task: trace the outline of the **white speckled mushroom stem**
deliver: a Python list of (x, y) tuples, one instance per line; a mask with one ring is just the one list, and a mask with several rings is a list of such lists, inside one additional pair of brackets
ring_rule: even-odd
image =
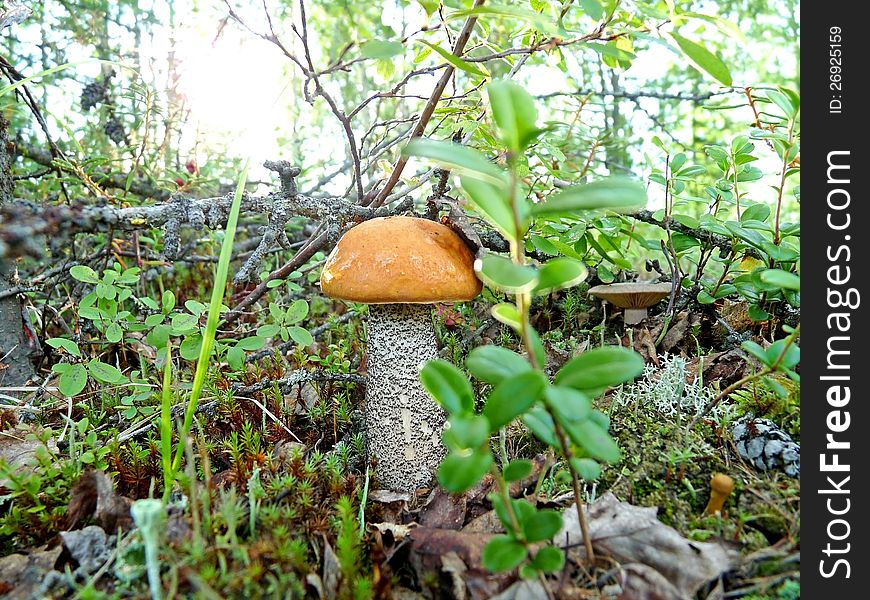
[(441, 438), (447, 415), (430, 397), (420, 383), (419, 371), (426, 362), (437, 357), (437, 344), (431, 318), (431, 306), (424, 304), (382, 304), (369, 306), (368, 333), (368, 379), (366, 389), (366, 439), (369, 454), (377, 459), (377, 473), (380, 487), (393, 490), (412, 491), (431, 484), (438, 466), (446, 454)]

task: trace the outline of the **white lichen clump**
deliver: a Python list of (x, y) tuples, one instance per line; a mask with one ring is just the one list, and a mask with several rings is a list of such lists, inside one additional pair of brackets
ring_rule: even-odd
[[(652, 409), (664, 416), (679, 419), (690, 419), (700, 414), (717, 394), (709, 388), (703, 386), (702, 382), (696, 377), (687, 382), (686, 369), (686, 362), (681, 356), (665, 354), (659, 358), (661, 366), (657, 368), (653, 365), (646, 365), (641, 379), (632, 385), (617, 390), (613, 395), (614, 409), (625, 408), (635, 410), (639, 408)], [(721, 403), (710, 411), (708, 418), (719, 424), (730, 412), (730, 407)]]

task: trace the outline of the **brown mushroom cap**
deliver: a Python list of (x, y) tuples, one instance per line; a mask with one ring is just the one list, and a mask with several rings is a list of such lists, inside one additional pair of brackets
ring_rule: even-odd
[(341, 238), (325, 263), (320, 280), (322, 292), (331, 297), (368, 304), (449, 302), (470, 300), (480, 293), (482, 284), (473, 271), (474, 256), (460, 237), (449, 228), (439, 223), (414, 217), (396, 216), (371, 219), (352, 228)]
[(666, 297), (671, 293), (672, 285), (668, 283), (613, 283), (615, 284), (599, 285), (589, 289), (588, 293), (603, 299), (620, 308), (643, 309), (654, 305)]
[(730, 476), (719, 473), (713, 476), (711, 480), (711, 489), (721, 494), (726, 495), (730, 494), (733, 490), (735, 485), (733, 480)]

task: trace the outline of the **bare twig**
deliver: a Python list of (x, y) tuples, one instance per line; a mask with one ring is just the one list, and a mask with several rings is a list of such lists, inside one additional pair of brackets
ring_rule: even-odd
[[(434, 89), (415, 126), (410, 135), (411, 139), (422, 136), (428, 123), (431, 118), (440, 99), (455, 70), (452, 65), (448, 65)], [(398, 182), (407, 162), (406, 157), (399, 157), (386, 183), (374, 199), (369, 202), (372, 207), (379, 207), (385, 203), (390, 193)], [(473, 15), (468, 17), (457, 39), (452, 51), (455, 56), (461, 56), (470, 37), (477, 19)], [(474, 8), (481, 6), (485, 0), (475, 0)]]

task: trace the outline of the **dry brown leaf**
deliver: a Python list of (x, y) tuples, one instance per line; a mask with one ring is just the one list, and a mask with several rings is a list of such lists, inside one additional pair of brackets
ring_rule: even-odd
[(87, 518), (93, 516), (95, 521), (108, 533), (113, 533), (119, 529), (131, 529), (133, 524), (130, 514), (131, 499), (115, 494), (111, 479), (104, 472), (94, 471), (86, 471), (71, 491), (67, 514), (67, 530), (72, 530), (81, 526)]
[[(608, 492), (587, 507), (590, 537), (596, 550), (608, 555), (622, 563), (642, 563), (656, 570), (675, 586), (684, 596), (692, 596), (705, 583), (716, 578), (733, 567), (736, 557), (734, 551), (717, 543), (689, 541), (674, 529), (658, 521), (655, 508), (635, 506), (618, 500), (613, 494)], [(564, 511), (564, 527), (552, 540), (562, 547), (567, 543), (574, 551), (582, 551), (582, 537), (575, 508), (570, 507)]]
[(323, 567), (321, 580), (324, 597), (329, 598), (336, 598), (341, 577), (340, 564), (334, 551), (328, 541), (324, 538), (323, 561)]
[[(482, 565), (482, 550), (492, 536), (487, 534), (475, 534), (446, 529), (436, 529), (422, 526), (413, 529), (410, 536), (411, 541), (409, 561), (416, 573), (418, 582), (427, 581), (437, 581), (441, 587), (432, 589), (432, 594), (438, 598), (457, 598), (456, 579), (457, 573), (462, 570), (459, 564), (461, 562), (465, 569), (462, 573), (461, 581), (464, 585), (463, 598), (470, 600), (490, 598), (506, 587), (513, 579), (512, 574), (491, 574)], [(450, 554), (446, 564), (443, 558)]]
[(683, 342), (695, 317), (687, 311), (678, 314), (671, 324), (660, 344), (660, 350), (667, 353), (671, 352), (677, 345)]
[(501, 593), (490, 600), (539, 600), (547, 598), (547, 592), (539, 580), (522, 580), (515, 583)]
[[(28, 438), (30, 434), (35, 432), (31, 427), (20, 425), (14, 428), (0, 431), (0, 460), (4, 460), (11, 468), (22, 474), (26, 471), (32, 472), (34, 468), (36, 452), (44, 443)], [(57, 453), (57, 445), (55, 439), (51, 438), (46, 446), (51, 453)], [(4, 486), (4, 481), (0, 479), (0, 486)]]
[(439, 487), (434, 489), (425, 505), (421, 509), (417, 520), (421, 525), (433, 528), (459, 530), (464, 526), (467, 509), (467, 494), (450, 494)]
[(688, 600), (687, 596), (682, 593), (661, 574), (656, 570), (646, 565), (639, 563), (633, 563), (622, 566), (620, 577), (622, 590), (617, 600)]
[(381, 523), (372, 523), (367, 526), (377, 531), (382, 535), (388, 533), (391, 535), (395, 542), (400, 542), (410, 535), (412, 528), (412, 526), (386, 522)]

